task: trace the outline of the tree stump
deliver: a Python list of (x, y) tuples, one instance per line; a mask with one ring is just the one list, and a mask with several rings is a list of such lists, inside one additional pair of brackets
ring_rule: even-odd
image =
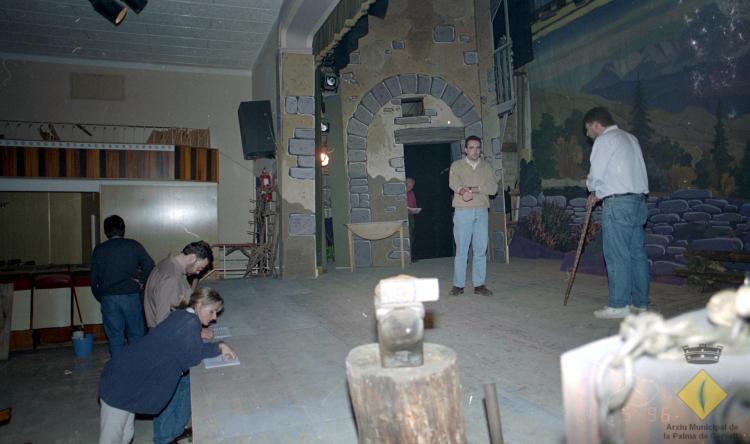
[(378, 344), (368, 344), (354, 348), (347, 357), (346, 362), (348, 384), (356, 419), (359, 444), (459, 443), (466, 443), (461, 395), (455, 351), (443, 345), (424, 343), (424, 365), (417, 367), (381, 368)]

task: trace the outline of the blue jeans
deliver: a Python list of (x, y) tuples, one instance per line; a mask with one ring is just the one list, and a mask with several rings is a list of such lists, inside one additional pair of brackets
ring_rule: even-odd
[(469, 246), (471, 245), (473, 253), (472, 270), (472, 283), (475, 288), (484, 285), (486, 277), (486, 260), (488, 237), (488, 208), (463, 208), (454, 210), (453, 223), (453, 231), (456, 248), (456, 255), (454, 261), (454, 268), (453, 285), (460, 288), (466, 287), (466, 272)]
[(127, 327), (127, 335), (130, 342), (145, 335), (145, 329), (142, 300), (139, 293), (132, 294), (112, 295), (103, 296), (101, 302), (101, 310), (105, 332), (109, 343), (110, 354), (113, 356), (123, 348), (125, 340), (125, 332)]
[(608, 306), (615, 308), (621, 308), (630, 304), (639, 308), (646, 308), (648, 304), (648, 297), (650, 280), (648, 260), (644, 245), (644, 225), (648, 216), (644, 195), (627, 195), (608, 198), (603, 201), (602, 225), (603, 233), (603, 250), (608, 276), (609, 297)]
[(189, 375), (183, 375), (180, 379), (174, 394), (172, 398), (164, 409), (153, 419), (153, 437), (155, 444), (168, 444), (183, 433), (185, 427), (190, 419), (191, 411), (190, 386), (190, 380)]

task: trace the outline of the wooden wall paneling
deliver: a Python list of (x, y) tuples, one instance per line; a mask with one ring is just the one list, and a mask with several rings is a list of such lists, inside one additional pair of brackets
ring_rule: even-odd
[(39, 177), (39, 161), (38, 163), (39, 149), (37, 148), (24, 148), (23, 151), (23, 175), (26, 177)]
[(85, 174), (81, 177), (92, 178), (100, 178), (100, 169), (99, 150), (95, 150), (83, 150), (85, 153)]
[(192, 151), (191, 147), (179, 145), (180, 146), (175, 146), (175, 180), (181, 180), (190, 181), (192, 173), (191, 157)]
[(101, 150), (104, 152), (105, 166), (105, 177), (110, 178), (116, 178), (120, 177), (120, 155), (119, 151), (113, 150)]
[(155, 151), (64, 148), (10, 147), (0, 147), (0, 176), (11, 177), (42, 177), (131, 179), (218, 182), (218, 149), (177, 145), (174, 151)]
[(65, 155), (65, 170), (66, 174), (65, 177), (73, 178), (77, 178), (81, 177), (81, 161), (80, 150), (76, 149), (64, 149)]
[(68, 177), (68, 174), (66, 162), (66, 150), (62, 148), (57, 149), (58, 157), (59, 168), (58, 175), (60, 177)]
[(180, 146), (175, 146), (174, 153), (174, 174), (176, 180), (182, 180), (182, 175), (181, 170), (183, 162), (182, 155), (183, 148)]
[(59, 150), (56, 148), (46, 148), (42, 150), (41, 156), (44, 160), (44, 168), (41, 174), (44, 177), (60, 177), (60, 159)]
[(174, 178), (174, 173), (173, 160), (174, 152), (152, 151), (145, 152), (144, 169), (144, 174), (145, 178), (159, 180), (169, 180)]
[(209, 172), (209, 180), (213, 182), (218, 182), (218, 161), (219, 163), (218, 156), (218, 149), (208, 149), (209, 158), (208, 156), (209, 162), (208, 170)]
[(4, 176), (13, 177), (18, 175), (17, 166), (17, 155), (16, 157), (17, 149), (14, 147), (2, 147), (0, 150), (0, 175)]
[(125, 157), (124, 166), (124, 177), (134, 179), (144, 177), (145, 173), (144, 168), (145, 154), (148, 152), (127, 150), (123, 152)]
[(208, 172), (208, 150), (205, 148), (192, 148), (195, 154), (196, 162), (194, 166), (195, 176), (192, 180), (204, 181), (209, 181)]
[(157, 158), (159, 167), (158, 172), (158, 178), (162, 179), (166, 179), (173, 180), (176, 178), (175, 171), (175, 160), (176, 152), (157, 152)]
[(159, 153), (152, 151), (148, 151), (144, 153), (144, 166), (143, 177), (151, 179), (157, 177), (157, 171), (156, 167), (157, 165), (156, 158)]

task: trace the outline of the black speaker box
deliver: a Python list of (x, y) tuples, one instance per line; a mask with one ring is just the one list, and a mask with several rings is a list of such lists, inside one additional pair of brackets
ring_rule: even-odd
[(509, 7), (510, 34), (512, 42), (513, 52), (513, 61), (514, 69), (521, 67), (534, 60), (531, 28), (533, 16), (534, 4), (533, 0), (515, 0), (510, 2)]
[(270, 101), (263, 100), (261, 101), (251, 101), (241, 102), (238, 110), (238, 114), (244, 157), (247, 161), (263, 157), (275, 158), (276, 147), (273, 126), (273, 119), (270, 105)]
[[(533, 18), (534, 6), (533, 0), (509, 0), (508, 5), (508, 17), (510, 29), (509, 33), (512, 42), (513, 58), (513, 68), (518, 69), (533, 60), (533, 48), (531, 28)], [(493, 21), (493, 29), (495, 48), (499, 47), (501, 43), (499, 39), (505, 34), (505, 23), (502, 5), (497, 11)]]

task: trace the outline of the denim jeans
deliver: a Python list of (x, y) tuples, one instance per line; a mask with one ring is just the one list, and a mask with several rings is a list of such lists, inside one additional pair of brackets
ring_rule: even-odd
[(488, 237), (488, 208), (458, 208), (454, 210), (453, 223), (453, 231), (456, 248), (456, 255), (454, 261), (454, 268), (453, 285), (462, 288), (466, 285), (466, 272), (469, 246), (471, 245), (473, 253), (472, 268), (472, 283), (474, 287), (484, 285), (486, 277), (486, 260)]
[(625, 307), (630, 304), (639, 308), (646, 308), (648, 304), (648, 297), (650, 280), (648, 259), (644, 247), (644, 227), (647, 217), (647, 211), (644, 195), (628, 195), (610, 198), (603, 200), (602, 226), (603, 232), (603, 250), (608, 275), (609, 297), (608, 306), (615, 308)]
[(190, 386), (190, 380), (189, 375), (184, 375), (180, 379), (174, 394), (172, 398), (165, 408), (153, 419), (153, 435), (155, 444), (168, 444), (183, 433), (185, 427), (190, 419), (191, 411)]
[(125, 332), (127, 327), (127, 332), (128, 340), (132, 341), (145, 335), (145, 328), (141, 295), (138, 292), (133, 294), (113, 295), (106, 295), (102, 297), (101, 304), (101, 310), (105, 332), (109, 343), (110, 354), (113, 356), (123, 348), (125, 340)]

